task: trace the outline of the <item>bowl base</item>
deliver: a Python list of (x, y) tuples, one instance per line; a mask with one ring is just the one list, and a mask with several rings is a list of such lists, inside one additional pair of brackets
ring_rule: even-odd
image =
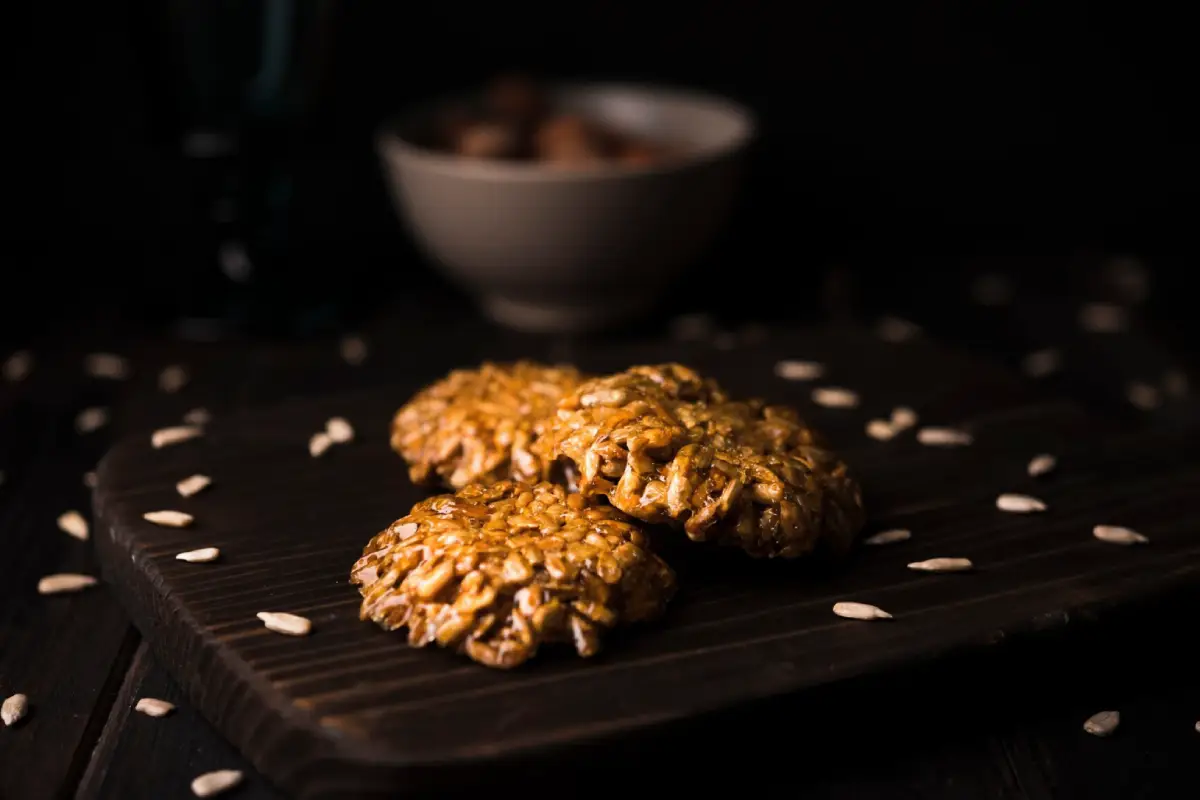
[(578, 304), (547, 302), (529, 302), (493, 295), (481, 297), (480, 303), (485, 314), (493, 321), (502, 326), (527, 333), (583, 333), (610, 327), (645, 312), (653, 302), (653, 298), (622, 298), (625, 302), (618, 306), (610, 303), (590, 303)]

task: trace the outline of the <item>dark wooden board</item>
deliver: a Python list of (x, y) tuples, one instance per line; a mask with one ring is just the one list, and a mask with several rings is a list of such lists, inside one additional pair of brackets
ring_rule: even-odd
[[(104, 573), (157, 654), (204, 715), (274, 781), (303, 797), (388, 795), (435, 786), (443, 793), (555, 752), (565, 760), (582, 744), (619, 747), (702, 715), (932, 661), (940, 656), (1009, 640), (1191, 581), (1200, 573), (1200, 539), (1196, 535), (1200, 470), (1162, 442), (1124, 437), (1070, 404), (1039, 397), (1007, 373), (923, 342), (889, 346), (851, 330), (772, 339), (732, 354), (701, 346), (584, 348), (559, 354), (591, 369), (613, 369), (631, 363), (679, 358), (712, 372), (738, 391), (795, 403), (830, 433), (863, 476), (874, 528), (904, 525), (916, 531), (912, 543), (862, 553), (845, 570), (823, 575), (796, 563), (758, 562), (680, 544), (667, 548), (684, 587), (663, 623), (611, 636), (604, 654), (588, 662), (554, 650), (514, 673), (491, 672), (441, 650), (419, 651), (357, 619), (357, 596), (345, 575), (367, 539), (423, 495), (408, 483), (383, 434), (394, 407), (436, 372), (416, 368), (388, 390), (313, 399), (215, 421), (205, 438), (155, 452), (145, 434), (120, 443), (104, 460), (95, 497), (96, 543)], [(953, 450), (922, 448), (908, 436), (882, 445), (862, 435), (864, 421), (899, 404), (913, 405), (929, 424), (960, 424), (975, 433), (975, 446)], [(808, 386), (776, 380), (770, 368), (779, 357), (818, 358), (831, 366), (828, 381), (861, 390), (865, 407), (852, 411), (815, 410), (807, 401)], [(306, 438), (334, 413), (354, 421), (361, 441), (311, 460)], [(315, 634), (299, 640), (266, 632), (254, 616), (259, 610), (287, 610), (313, 618)], [(907, 561), (943, 555), (970, 556), (980, 567), (974, 575), (928, 576), (905, 570)], [(1124, 548), (1099, 544), (1089, 534), (1094, 523), (1128, 524), (1154, 537), (1152, 547)], [(840, 598), (876, 603), (897, 615), (891, 623), (861, 623), (834, 618), (829, 607)], [(992, 504), (1000, 491), (1035, 491), (1052, 505), (1044, 515), (1003, 515)], [(175, 507), (197, 515), (194, 528), (162, 529), (141, 521), (142, 511)], [(1023, 474), (1028, 457), (1043, 450), (1062, 453), (1061, 473), (1035, 483)], [(175, 494), (174, 482), (197, 471), (214, 477), (212, 489), (186, 501)], [(212, 545), (224, 552), (219, 563), (193, 566), (173, 559), (180, 550)]]

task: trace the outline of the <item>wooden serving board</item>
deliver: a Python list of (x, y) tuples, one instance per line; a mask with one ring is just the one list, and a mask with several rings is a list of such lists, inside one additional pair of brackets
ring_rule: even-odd
[[(403, 375), (391, 390), (316, 398), (213, 422), (203, 438), (155, 451), (147, 433), (122, 442), (103, 460), (95, 493), (96, 542), (104, 574), (158, 655), (204, 714), (273, 781), (302, 797), (360, 797), (449, 792), (527, 774), (539, 765), (594, 759), (663, 745), (686, 724), (694, 738), (720, 712), (929, 662), (939, 656), (988, 647), (1200, 578), (1200, 466), (1188, 462), (1183, 445), (1126, 436), (1068, 402), (1042, 398), (1009, 373), (923, 341), (894, 345), (853, 330), (773, 336), (732, 356), (707, 346), (626, 343), (568, 353), (582, 368), (611, 371), (633, 363), (679, 360), (711, 373), (737, 392), (795, 404), (836, 443), (863, 479), (871, 531), (910, 527), (911, 542), (860, 551), (843, 569), (826, 573), (797, 562), (762, 562), (673, 540), (664, 553), (679, 573), (681, 589), (664, 621), (611, 634), (601, 655), (585, 661), (554, 647), (514, 672), (493, 671), (436, 648), (409, 650), (402, 637), (358, 620), (358, 595), (346, 575), (368, 539), (423, 497), (385, 442), (393, 409), (438, 373)], [(915, 407), (925, 424), (962, 426), (976, 437), (970, 448), (921, 447), (910, 432), (884, 444), (865, 437), (864, 422), (901, 404)], [(828, 365), (825, 384), (852, 387), (862, 395), (861, 409), (818, 409), (807, 400), (812, 385), (779, 380), (772, 371), (779, 358), (816, 359)], [(307, 453), (307, 438), (335, 414), (353, 421), (359, 438), (314, 460)], [(268, 632), (254, 616), (264, 610), (295, 612), (314, 620), (313, 635), (299, 639)], [(939, 556), (968, 556), (978, 567), (972, 574), (927, 575), (905, 569), (908, 562)], [(1153, 538), (1149, 546), (1123, 547), (1097, 542), (1090, 533), (1096, 523), (1128, 525)], [(873, 603), (896, 615), (891, 622), (851, 622), (830, 613), (838, 599)], [(1000, 492), (1035, 493), (1051, 507), (1044, 514), (1003, 514), (993, 504)], [(188, 529), (160, 528), (141, 520), (144, 511), (177, 508), (196, 516)], [(1037, 480), (1026, 477), (1027, 460), (1041, 451), (1059, 454), (1059, 471)], [(212, 476), (213, 486), (190, 499), (179, 498), (174, 483), (196, 472)], [(210, 565), (176, 561), (176, 552), (218, 546), (223, 557)], [(713, 754), (722, 752), (721, 739), (758, 733), (713, 729)], [(686, 759), (671, 768), (695, 769)]]

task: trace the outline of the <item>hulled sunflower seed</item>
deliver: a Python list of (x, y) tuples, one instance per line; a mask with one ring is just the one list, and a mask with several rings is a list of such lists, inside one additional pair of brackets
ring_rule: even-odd
[(994, 503), (999, 510), (1011, 513), (1032, 513), (1045, 511), (1047, 507), (1045, 503), (1039, 499), (1028, 495), (1009, 493), (999, 495)]
[(144, 520), (160, 526), (180, 528), (190, 526), (194, 520), (193, 516), (185, 512), (174, 510), (158, 510), (146, 512), (142, 515)]
[(1040, 454), (1033, 457), (1029, 462), (1027, 466), (1027, 474), (1031, 477), (1038, 477), (1049, 473), (1055, 469), (1057, 464), (1056, 458), (1052, 455), (1048, 454)]
[(190, 379), (187, 371), (182, 365), (169, 365), (162, 370), (158, 377), (158, 385), (160, 390), (165, 393), (175, 393), (179, 391), (187, 385)]
[(1164, 393), (1173, 398), (1181, 398), (1187, 396), (1189, 389), (1189, 383), (1187, 374), (1183, 371), (1178, 369), (1172, 369), (1165, 373), (1162, 380), (1162, 384)]
[(86, 488), (95, 488), (97, 481), (97, 476), (95, 471), (89, 471), (83, 474), (82, 482)]
[(151, 442), (153, 448), (159, 449), (196, 438), (203, 434), (202, 428), (194, 426), (174, 426), (157, 430), (152, 433)]
[(208, 563), (216, 560), (220, 555), (219, 549), (214, 547), (207, 547), (194, 550), (182, 552), (176, 555), (175, 559), (191, 563)]
[(833, 607), (833, 613), (844, 618), (862, 620), (874, 620), (893, 619), (892, 615), (873, 605), (856, 602), (837, 602)]
[(311, 632), (312, 624), (310, 620), (298, 615), (282, 612), (259, 612), (256, 616), (261, 620), (266, 628), (277, 633), (294, 636), (305, 636)]
[(308, 445), (308, 449), (311, 456), (315, 458), (322, 456), (334, 443), (332, 437), (325, 431), (315, 433), (311, 436)]
[(340, 355), (343, 361), (352, 366), (358, 366), (365, 362), (368, 354), (367, 344), (363, 338), (357, 335), (346, 335), (341, 340), (339, 346)]
[(1145, 544), (1149, 542), (1149, 538), (1127, 527), (1107, 525), (1096, 525), (1093, 529), (1093, 534), (1095, 538), (1103, 542), (1122, 545)]
[(354, 430), (350, 423), (345, 419), (341, 417), (334, 417), (327, 420), (325, 431), (333, 443), (339, 444), (351, 442), (354, 437)]
[(919, 419), (917, 414), (912, 408), (904, 406), (900, 406), (893, 409), (891, 416), (891, 424), (897, 431), (907, 429), (913, 427), (917, 424)]
[(978, 276), (971, 285), (971, 297), (978, 304), (990, 307), (998, 307), (1006, 305), (1011, 302), (1014, 294), (1012, 283), (1006, 275), (999, 273), (985, 273)]
[(912, 538), (911, 530), (905, 529), (891, 529), (873, 535), (865, 539), (863, 543), (867, 545), (878, 546), (906, 541)]
[(890, 343), (904, 343), (921, 335), (922, 331), (920, 326), (908, 320), (892, 316), (885, 316), (879, 320), (876, 331), (878, 336), (884, 341)]
[(1120, 713), (1116, 711), (1101, 711), (1088, 718), (1083, 725), (1084, 731), (1094, 736), (1105, 737), (1115, 732), (1120, 723)]
[(129, 377), (130, 370), (129, 363), (124, 357), (110, 353), (94, 353), (86, 356), (84, 362), (84, 369), (86, 374), (94, 378), (114, 380), (123, 380)]
[(1046, 348), (1029, 353), (1021, 360), (1021, 371), (1030, 378), (1041, 378), (1046, 377), (1060, 370), (1062, 361), (1062, 352), (1055, 348)]
[(37, 588), (40, 595), (48, 595), (81, 591), (96, 585), (97, 580), (94, 576), (72, 573), (60, 573), (46, 576), (40, 579)]
[(195, 474), (176, 483), (177, 492), (184, 497), (190, 497), (198, 493), (208, 487), (211, 483), (211, 478), (202, 474)]
[(72, 537), (81, 541), (86, 541), (89, 537), (89, 528), (87, 520), (77, 511), (70, 510), (60, 515), (57, 519), (57, 524), (60, 530)]
[(243, 773), (239, 770), (225, 769), (205, 773), (195, 778), (191, 784), (191, 789), (194, 795), (201, 798), (211, 797), (231, 789), (240, 784), (243, 779)]
[(211, 420), (211, 415), (207, 409), (201, 407), (190, 410), (183, 415), (182, 420), (186, 424), (194, 426), (202, 426), (208, 424)]
[(893, 438), (897, 432), (896, 428), (889, 421), (877, 418), (869, 421), (865, 428), (867, 435), (874, 439), (881, 441), (887, 441)]
[(1131, 383), (1126, 389), (1126, 396), (1129, 402), (1139, 410), (1148, 411), (1158, 408), (1161, 404), (1161, 399), (1158, 389), (1152, 385), (1139, 381)]
[(825, 371), (824, 366), (820, 363), (812, 361), (796, 360), (781, 360), (776, 363), (774, 370), (776, 376), (782, 379), (792, 381), (808, 381), (817, 379), (823, 376)]
[(827, 408), (845, 409), (857, 407), (859, 403), (859, 395), (852, 390), (840, 387), (819, 387), (814, 389), (811, 396), (814, 403)]
[(1091, 333), (1116, 333), (1124, 331), (1128, 326), (1127, 314), (1124, 308), (1116, 304), (1099, 302), (1086, 303), (1079, 311), (1079, 324), (1082, 329)]
[(163, 717), (170, 713), (175, 709), (175, 705), (167, 701), (159, 699), (145, 697), (139, 699), (134, 707), (136, 711), (151, 717)]
[(912, 570), (926, 572), (958, 572), (969, 571), (973, 569), (973, 564), (968, 558), (949, 558), (941, 557), (910, 563), (906, 566)]
[(106, 408), (100, 407), (91, 407), (82, 410), (77, 416), (75, 420), (75, 426), (77, 431), (82, 434), (94, 432), (108, 423), (108, 412)]
[(7, 381), (15, 383), (24, 380), (32, 370), (34, 363), (33, 354), (27, 350), (19, 350), (14, 352), (6, 359), (0, 372)]
[(27, 714), (29, 705), (27, 696), (21, 693), (17, 693), (6, 698), (0, 706), (0, 719), (6, 727), (14, 725), (21, 721)]
[(940, 427), (923, 427), (917, 433), (917, 439), (919, 443), (928, 446), (950, 447), (971, 445), (974, 437), (964, 431), (952, 428)]

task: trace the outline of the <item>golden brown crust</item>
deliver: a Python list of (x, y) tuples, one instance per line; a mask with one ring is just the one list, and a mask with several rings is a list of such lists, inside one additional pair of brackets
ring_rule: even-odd
[(676, 579), (671, 569), (648, 549), (645, 534), (620, 512), (608, 506), (586, 508), (581, 495), (569, 495), (562, 486), (504, 481), (489, 485), (470, 485), (457, 493), (428, 498), (371, 540), (350, 574), (363, 596), (361, 616), (391, 630), (407, 626), (409, 644), (420, 647), (435, 641), (488, 666), (509, 668), (528, 660), (545, 642), (572, 642), (581, 657), (598, 652), (601, 631), (620, 623), (644, 621), (659, 615), (674, 592)]
[(847, 549), (864, 520), (859, 487), (842, 463), (822, 445), (791, 408), (765, 405), (762, 401), (731, 402), (720, 387), (683, 366), (669, 365), (639, 367), (583, 383), (563, 401), (535, 448), (544, 463), (566, 458), (584, 497), (603, 496), (615, 507), (640, 520), (682, 528), (691, 539), (739, 546), (752, 556), (798, 557), (820, 546), (839, 551)]
[(535, 480), (545, 469), (529, 449), (541, 422), (552, 413), (558, 400), (584, 379), (578, 371), (568, 366), (548, 366), (526, 361), (510, 364), (483, 363), (478, 369), (456, 370), (418, 393), (396, 413), (391, 426), (391, 445), (409, 464), (409, 476), (414, 483), (459, 489), (473, 482), (490, 482), (504, 479)]

